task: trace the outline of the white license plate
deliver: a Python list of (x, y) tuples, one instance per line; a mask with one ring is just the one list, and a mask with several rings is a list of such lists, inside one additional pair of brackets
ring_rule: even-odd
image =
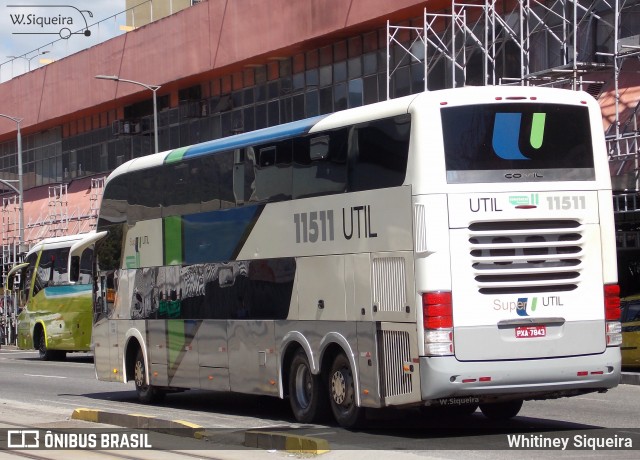
[(542, 337), (546, 336), (546, 326), (523, 326), (515, 328), (515, 334), (516, 338), (529, 338)]

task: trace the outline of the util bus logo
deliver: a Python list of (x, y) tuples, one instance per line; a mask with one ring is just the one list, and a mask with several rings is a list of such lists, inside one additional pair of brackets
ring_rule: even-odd
[[(492, 145), (496, 155), (505, 160), (529, 160), (530, 158), (526, 156), (521, 152), (519, 144), (522, 120), (522, 113), (496, 113), (493, 134)], [(529, 137), (529, 143), (532, 148), (537, 150), (541, 147), (543, 142), (546, 117), (546, 113), (534, 113), (531, 124), (531, 129)]]
[[(527, 308), (529, 307), (528, 298), (518, 298), (516, 311), (519, 316), (529, 316), (527, 312)], [(530, 309), (532, 312), (536, 310), (537, 302), (537, 297), (532, 297), (531, 302)]]

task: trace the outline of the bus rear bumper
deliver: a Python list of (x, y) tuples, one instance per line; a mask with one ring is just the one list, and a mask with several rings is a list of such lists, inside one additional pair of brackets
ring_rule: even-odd
[(621, 373), (621, 361), (619, 348), (607, 348), (605, 352), (599, 355), (576, 356), (563, 358), (510, 361), (461, 362), (454, 357), (420, 357), (421, 399), (427, 401), (453, 397), (474, 397), (480, 402), (490, 402), (511, 399), (544, 399), (561, 397), (609, 389), (618, 385)]

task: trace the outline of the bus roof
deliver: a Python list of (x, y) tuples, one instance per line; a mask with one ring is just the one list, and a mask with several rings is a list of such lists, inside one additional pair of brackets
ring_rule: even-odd
[(27, 256), (32, 253), (42, 250), (45, 246), (49, 248), (70, 247), (76, 242), (85, 238), (89, 233), (81, 233), (83, 234), (70, 235), (66, 236), (46, 238), (38, 242), (28, 251)]
[(183, 159), (246, 147), (270, 140), (279, 140), (307, 133), (314, 125), (328, 115), (322, 115), (293, 122), (230, 136), (172, 150), (133, 159), (116, 168), (108, 177), (107, 183), (114, 177), (129, 172), (144, 169), (163, 164), (177, 162)]

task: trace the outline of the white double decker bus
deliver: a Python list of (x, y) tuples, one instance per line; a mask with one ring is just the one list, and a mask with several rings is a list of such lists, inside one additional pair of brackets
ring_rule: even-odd
[(365, 409), (392, 406), (454, 406), (459, 413), (480, 410), (490, 418), (515, 417), (525, 400), (556, 398), (615, 388), (620, 378), (620, 323), (611, 188), (599, 106), (587, 93), (528, 87), (476, 87), (423, 93), (190, 146), (128, 161), (108, 176), (96, 233), (108, 235), (96, 245), (96, 283), (93, 339), (97, 377), (103, 380), (134, 381), (140, 399), (149, 403), (170, 392), (193, 388), (287, 397), (298, 422), (313, 422), (329, 408), (340, 425), (352, 427), (362, 422)]

